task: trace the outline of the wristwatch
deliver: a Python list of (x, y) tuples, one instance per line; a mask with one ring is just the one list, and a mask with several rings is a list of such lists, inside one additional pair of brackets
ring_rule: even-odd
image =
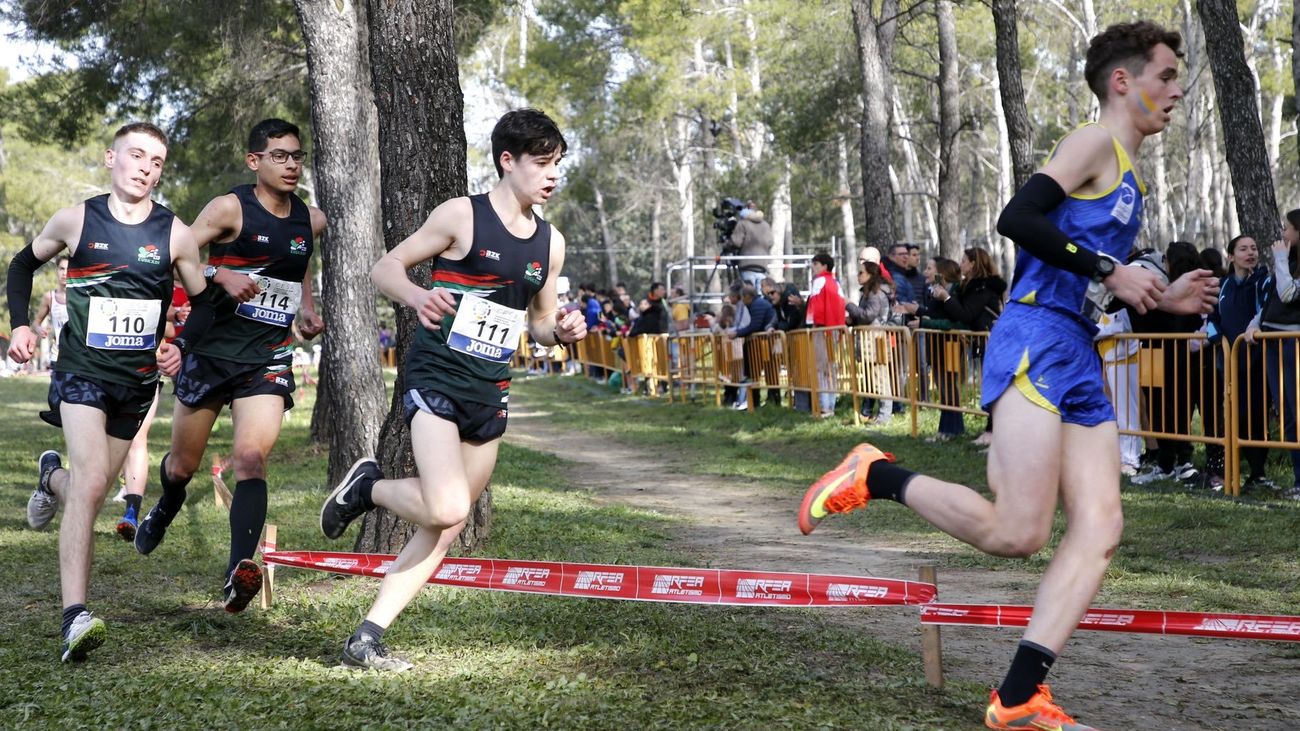
[(1102, 282), (1115, 271), (1115, 260), (1105, 256), (1100, 256), (1096, 261), (1094, 274), (1092, 278), (1094, 282)]
[(213, 281), (217, 272), (217, 267), (212, 265), (208, 265), (203, 271), (203, 277), (206, 281), (211, 282)]

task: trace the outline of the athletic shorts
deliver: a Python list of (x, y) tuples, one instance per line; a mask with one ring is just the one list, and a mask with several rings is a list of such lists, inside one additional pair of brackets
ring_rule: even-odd
[(1060, 416), (1062, 422), (1086, 426), (1093, 426), (1117, 419), (1112, 404), (1104, 390), (1104, 377), (1100, 358), (1094, 346), (1092, 335), (1082, 323), (1062, 313), (1043, 307), (1010, 303), (997, 321), (991, 333), (983, 364), (982, 405), (987, 411), (1009, 387), (1015, 387), (1032, 402)]
[(185, 355), (179, 372), (174, 380), (174, 393), (177, 400), (191, 408), (197, 408), (215, 399), (227, 404), (237, 399), (264, 394), (277, 395), (284, 399), (286, 412), (294, 406), (293, 395), (296, 386), (291, 364), (287, 362), (269, 362), (254, 364), (236, 362), (192, 353)]
[(508, 410), (503, 407), (460, 401), (432, 389), (410, 389), (403, 396), (404, 413), (407, 424), (410, 424), (417, 412), (422, 411), (456, 424), (461, 440), (472, 442), (486, 442), (503, 436), (507, 427)]
[(134, 439), (161, 387), (158, 382), (144, 385), (132, 386), (103, 382), (77, 374), (55, 371), (51, 375), (48, 397), (49, 410), (40, 412), (41, 419), (54, 426), (62, 428), (60, 404), (64, 402), (96, 408), (106, 414), (106, 433), (111, 437), (127, 441)]

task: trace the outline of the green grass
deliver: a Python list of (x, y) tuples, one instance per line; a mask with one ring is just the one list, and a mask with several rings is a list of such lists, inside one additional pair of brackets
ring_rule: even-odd
[[(734, 728), (975, 729), (985, 692), (972, 684), (952, 683), (941, 693), (925, 687), (914, 641), (885, 645), (844, 629), (844, 624), (814, 610), (772, 610), (583, 600), (441, 588), (428, 588), (391, 628), (385, 640), (418, 667), (398, 677), (355, 672), (336, 667), (341, 642), (359, 622), (374, 595), (375, 581), (280, 569), (274, 608), (226, 616), (217, 603), (227, 551), (227, 515), (214, 505), (207, 477), (195, 478), (187, 505), (156, 552), (143, 558), (111, 532), (121, 506), (108, 503), (96, 526), (96, 554), (89, 606), (109, 623), (110, 641), (82, 665), (57, 663), (59, 598), (56, 531), (34, 532), (25, 526), (24, 509), (40, 451), (62, 447), (61, 435), (35, 418), (46, 397), (44, 379), (0, 380), (0, 477), (6, 487), (0, 506), (0, 578), (8, 589), (0, 599), (0, 682), (8, 691), (0, 702), (5, 728), (450, 728), (487, 729)], [(597, 505), (556, 458), (505, 445), (494, 480), (494, 524), (486, 556), (679, 566), (692, 559), (672, 548), (673, 519), (623, 507)], [(682, 453), (692, 459), (720, 440), (731, 445), (709, 469), (743, 472), (791, 491), (850, 441), (844, 427), (809, 425), (802, 454), (797, 445), (766, 451), (782, 432), (806, 428), (792, 418), (770, 423), (771, 437), (745, 431), (745, 417), (690, 407), (667, 407), (630, 401), (618, 404), (626, 437), (695, 445)], [(278, 524), (281, 547), (349, 549), (348, 540), (330, 544), (316, 529), (327, 455), (306, 440), (312, 393), (289, 416), (270, 468), (270, 521)], [(558, 417), (592, 421), (597, 434), (618, 432), (598, 389), (566, 380), (524, 384), (519, 399), (535, 404), (567, 402), (575, 411)], [(167, 396), (150, 436), (154, 461), (166, 450), (172, 400)], [(902, 511), (890, 511), (900, 534), (924, 538), (928, 533)], [(228, 451), (231, 425), (223, 416), (209, 452)], [(676, 431), (686, 415), (706, 423), (693, 437)], [(626, 411), (636, 410), (635, 431), (627, 429)], [(817, 435), (838, 435), (839, 443), (824, 444)]]
[[(1124, 537), (1097, 603), (1114, 606), (1179, 610), (1296, 614), (1300, 579), (1300, 505), (1285, 501), (1234, 500), (1177, 487), (1124, 487)], [(550, 420), (591, 435), (585, 441), (610, 447), (623, 441), (669, 457), (675, 469), (744, 480), (787, 494), (794, 505), (808, 484), (869, 434), (845, 417), (822, 422), (784, 408), (761, 407), (756, 413), (714, 408), (711, 391), (701, 391), (699, 403), (673, 403), (622, 396), (585, 378), (539, 378), (515, 383), (519, 401), (550, 414)], [(1052, 544), (1023, 563), (990, 557), (939, 533), (910, 511), (894, 507), (845, 515), (842, 525), (906, 547), (941, 566), (1003, 569), (1015, 565), (1041, 571), (1065, 526), (1058, 515)], [(869, 432), (872, 444), (896, 454), (907, 468), (986, 491), (985, 454), (964, 439), (936, 446), (910, 436), (910, 420), (896, 417), (894, 425)], [(938, 415), (929, 410), (922, 415), (921, 435), (934, 434)], [(973, 437), (984, 419), (968, 417), (968, 429)], [(1274, 459), (1286, 461), (1285, 453), (1275, 450)]]

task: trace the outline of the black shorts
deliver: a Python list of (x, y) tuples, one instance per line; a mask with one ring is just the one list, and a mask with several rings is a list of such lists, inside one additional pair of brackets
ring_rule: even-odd
[(417, 412), (422, 411), (451, 422), (456, 425), (462, 440), (472, 442), (486, 442), (503, 436), (506, 430), (508, 415), (507, 408), (469, 402), (461, 402), (440, 392), (429, 389), (410, 389), (403, 396), (403, 404), (406, 423), (410, 424)]
[(54, 426), (62, 428), (60, 406), (62, 402), (93, 407), (106, 413), (106, 431), (109, 436), (126, 441), (133, 440), (159, 391), (160, 382), (145, 385), (133, 386), (102, 382), (77, 374), (55, 371), (51, 375), (48, 399), (50, 410), (40, 412), (41, 419)]
[(258, 364), (242, 363), (191, 353), (185, 355), (181, 368), (174, 380), (175, 398), (187, 407), (198, 408), (215, 399), (227, 404), (237, 399), (264, 394), (279, 395), (284, 399), (286, 412), (294, 406), (293, 395), (296, 386), (291, 364), (287, 362), (269, 362)]

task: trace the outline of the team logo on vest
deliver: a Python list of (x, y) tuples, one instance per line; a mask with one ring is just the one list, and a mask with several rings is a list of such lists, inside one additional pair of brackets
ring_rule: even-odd
[(308, 254), (308, 247), (304, 237), (298, 236), (291, 241), (289, 249), (292, 254), (304, 255)]
[(1119, 186), (1118, 191), (1118, 195), (1110, 214), (1114, 218), (1123, 224), (1128, 224), (1132, 217), (1137, 199), (1137, 193), (1135, 189), (1126, 182), (1122, 182)]
[(498, 252), (485, 249), (480, 249), (480, 256), (494, 261), (500, 261), (500, 253)]
[(109, 247), (108, 243), (104, 242), (93, 242), (93, 241), (89, 243), (90, 249), (95, 250), (107, 251)]
[(541, 262), (534, 261), (527, 266), (524, 274), (525, 278), (532, 283), (540, 285), (542, 282), (542, 277)]
[(161, 264), (161, 253), (157, 246), (150, 244), (138, 248), (138, 261), (142, 263), (153, 264)]
[(255, 243), (270, 243), (270, 238), (268, 235), (257, 234), (255, 237)]

